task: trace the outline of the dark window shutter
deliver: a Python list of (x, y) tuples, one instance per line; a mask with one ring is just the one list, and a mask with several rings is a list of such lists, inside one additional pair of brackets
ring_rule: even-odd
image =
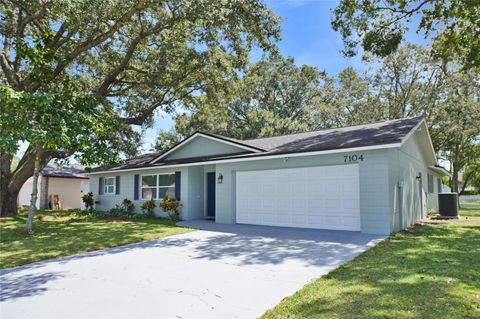
[(139, 176), (140, 178), (139, 174), (135, 174), (134, 177), (134, 200), (138, 200), (139, 198)]
[(176, 199), (180, 201), (181, 187), (181, 172), (175, 172), (175, 195)]
[(116, 194), (120, 194), (120, 176), (116, 176), (116, 183), (115, 192)]
[(99, 182), (98, 186), (99, 184), (98, 194), (101, 195), (104, 193), (104, 178), (102, 177), (99, 178)]

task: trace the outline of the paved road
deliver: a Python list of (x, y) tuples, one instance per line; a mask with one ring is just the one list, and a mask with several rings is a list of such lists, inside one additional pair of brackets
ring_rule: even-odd
[(219, 225), (204, 221), (192, 221), (183, 223), (203, 230), (156, 240), (41, 262), (1, 271), (0, 317), (4, 319), (11, 318), (116, 318), (255, 318), (306, 284), (344, 263), (375, 244), (384, 237), (362, 234), (355, 232), (314, 230), (242, 225)]

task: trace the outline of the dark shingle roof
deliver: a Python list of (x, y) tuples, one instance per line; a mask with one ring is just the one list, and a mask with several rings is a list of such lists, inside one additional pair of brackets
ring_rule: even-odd
[(135, 168), (148, 166), (149, 163), (154, 159), (159, 156), (162, 152), (156, 152), (152, 153), (149, 153), (138, 156), (125, 160), (123, 163), (106, 167), (101, 167), (93, 168), (92, 171), (115, 170)]
[(89, 178), (85, 173), (84, 167), (82, 165), (74, 164), (66, 166), (66, 165), (47, 164), (47, 166), (41, 171), (41, 175), (47, 177), (54, 177), (73, 178), (77, 178), (88, 179)]
[(332, 150), (337, 149), (360, 147), (398, 143), (415, 127), (422, 121), (423, 117), (415, 117), (353, 126), (284, 135), (246, 140), (238, 140), (213, 134), (205, 133), (201, 133), (217, 137), (228, 141), (252, 147), (263, 151), (256, 153), (244, 152), (233, 154), (224, 154), (200, 157), (186, 158), (173, 160), (163, 159), (155, 163), (150, 163), (156, 158), (161, 155), (161, 152), (147, 154), (129, 159), (122, 164), (112, 167), (94, 169), (97, 171), (110, 170), (112, 171), (124, 169), (147, 167), (156, 167), (176, 164), (239, 158), (252, 157), (258, 157), (270, 155)]
[(422, 119), (421, 117), (410, 118), (373, 123), (339, 128), (329, 129), (271, 137), (244, 140), (243, 143), (249, 145), (267, 150), (271, 153), (275, 153), (315, 151), (368, 146), (395, 143), (400, 142), (404, 136), (408, 134)]

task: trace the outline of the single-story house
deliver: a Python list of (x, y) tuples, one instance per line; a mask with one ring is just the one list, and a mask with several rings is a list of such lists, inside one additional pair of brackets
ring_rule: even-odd
[[(84, 167), (77, 164), (67, 165), (58, 165), (51, 163), (46, 166), (40, 173), (38, 184), (38, 193), (36, 207), (42, 209), (50, 209), (54, 208), (65, 209), (84, 209), (84, 205), (81, 197), (85, 194), (89, 192), (90, 182), (90, 178), (85, 174)], [(29, 206), (31, 195), (33, 178), (31, 177), (25, 182), (20, 191), (18, 197), (18, 206)]]
[[(448, 173), (438, 165), (425, 120), (419, 117), (354, 126), (246, 140), (240, 140), (202, 132), (196, 132), (165, 152), (148, 154), (131, 159), (115, 167), (99, 168), (91, 173), (91, 187), (99, 210), (109, 210), (125, 198), (131, 199), (139, 211), (141, 203), (152, 198), (160, 200), (166, 195), (176, 197), (183, 204), (181, 215), (184, 220), (204, 218), (214, 219), (218, 223), (232, 223), (358, 231), (375, 234), (388, 234), (413, 224), (426, 215), (428, 209), (437, 210), (437, 193), (442, 188), (441, 177)], [(164, 215), (158, 210), (156, 215)]]

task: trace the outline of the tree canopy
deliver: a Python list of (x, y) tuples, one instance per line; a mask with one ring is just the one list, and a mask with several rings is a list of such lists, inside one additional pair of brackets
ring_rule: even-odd
[(155, 149), (164, 149), (197, 130), (202, 130), (241, 139), (303, 131), (318, 127), (319, 123), (313, 121), (316, 113), (321, 112), (322, 108), (321, 84), (325, 74), (315, 68), (304, 65), (298, 67), (292, 58), (276, 58), (267, 60), (262, 60), (248, 67), (243, 75), (229, 82), (228, 86), (220, 90), (197, 96), (185, 105), (186, 111), (177, 115), (175, 119), (175, 131), (161, 131)]
[(464, 69), (475, 68), (480, 71), (480, 38), (479, 34), (480, 2), (476, 0), (457, 0), (453, 1), (423, 0), (342, 0), (333, 12), (332, 27), (341, 34), (345, 45), (344, 54), (349, 57), (357, 54), (359, 47), (366, 52), (381, 57), (385, 57), (396, 51), (400, 46), (411, 26), (418, 33), (431, 40), (431, 52), (434, 57), (449, 61), (458, 60)]
[[(23, 98), (40, 98), (37, 103), (30, 104), (32, 108), (44, 107), (45, 99), (39, 97), (58, 98), (67, 104), (53, 103), (61, 115), (73, 117), (76, 113), (63, 109), (77, 103), (67, 100), (74, 97), (88, 96), (102, 102), (97, 104), (98, 114), (106, 119), (111, 118), (115, 124), (119, 118), (125, 125), (112, 126), (112, 136), (132, 134), (128, 125), (137, 125), (143, 128), (150, 126), (157, 110), (171, 111), (180, 103), (186, 103), (194, 96), (221, 86), (245, 67), (252, 49), (256, 48), (268, 54), (276, 54), (275, 42), (279, 39), (279, 26), (278, 19), (261, 0), (203, 1), (171, 0), (167, 1), (138, 0), (58, 1), (6, 1), (0, 2), (0, 40), (2, 44), (0, 54), (0, 80), (6, 88), (22, 93)], [(37, 154), (34, 147), (30, 146), (20, 161), (29, 165), (19, 165), (14, 171), (9, 170), (14, 149), (1, 149), (0, 160), (0, 172), (3, 184), (0, 201), (1, 214), (16, 210), (14, 201), (21, 186), (33, 172), (33, 161)], [(48, 144), (48, 149), (42, 152), (42, 163), (69, 155), (63, 151), (72, 145)], [(65, 89), (75, 82), (74, 93), (65, 95)], [(74, 151), (86, 148), (78, 138)], [(56, 129), (55, 125), (41, 128), (53, 134)], [(107, 104), (111, 104), (111, 110), (103, 112)], [(13, 144), (21, 142), (15, 134)]]
[(376, 67), (361, 73), (352, 68), (346, 68), (333, 77), (308, 66), (296, 66), (292, 59), (263, 60), (253, 65), (226, 90), (221, 90), (212, 95), (199, 95), (187, 111), (176, 116), (175, 131), (161, 132), (157, 144), (157, 150), (164, 150), (197, 129), (237, 138), (251, 138), (324, 128), (350, 125), (415, 116), (425, 116), (429, 125), (433, 143), (440, 157), (452, 163), (453, 178), (450, 183), (454, 190), (459, 190), (458, 174), (471, 163), (480, 138), (480, 79), (477, 70), (462, 71), (456, 64), (445, 65), (442, 61), (432, 59), (427, 49), (421, 46), (405, 45), (389, 56), (372, 62)]

